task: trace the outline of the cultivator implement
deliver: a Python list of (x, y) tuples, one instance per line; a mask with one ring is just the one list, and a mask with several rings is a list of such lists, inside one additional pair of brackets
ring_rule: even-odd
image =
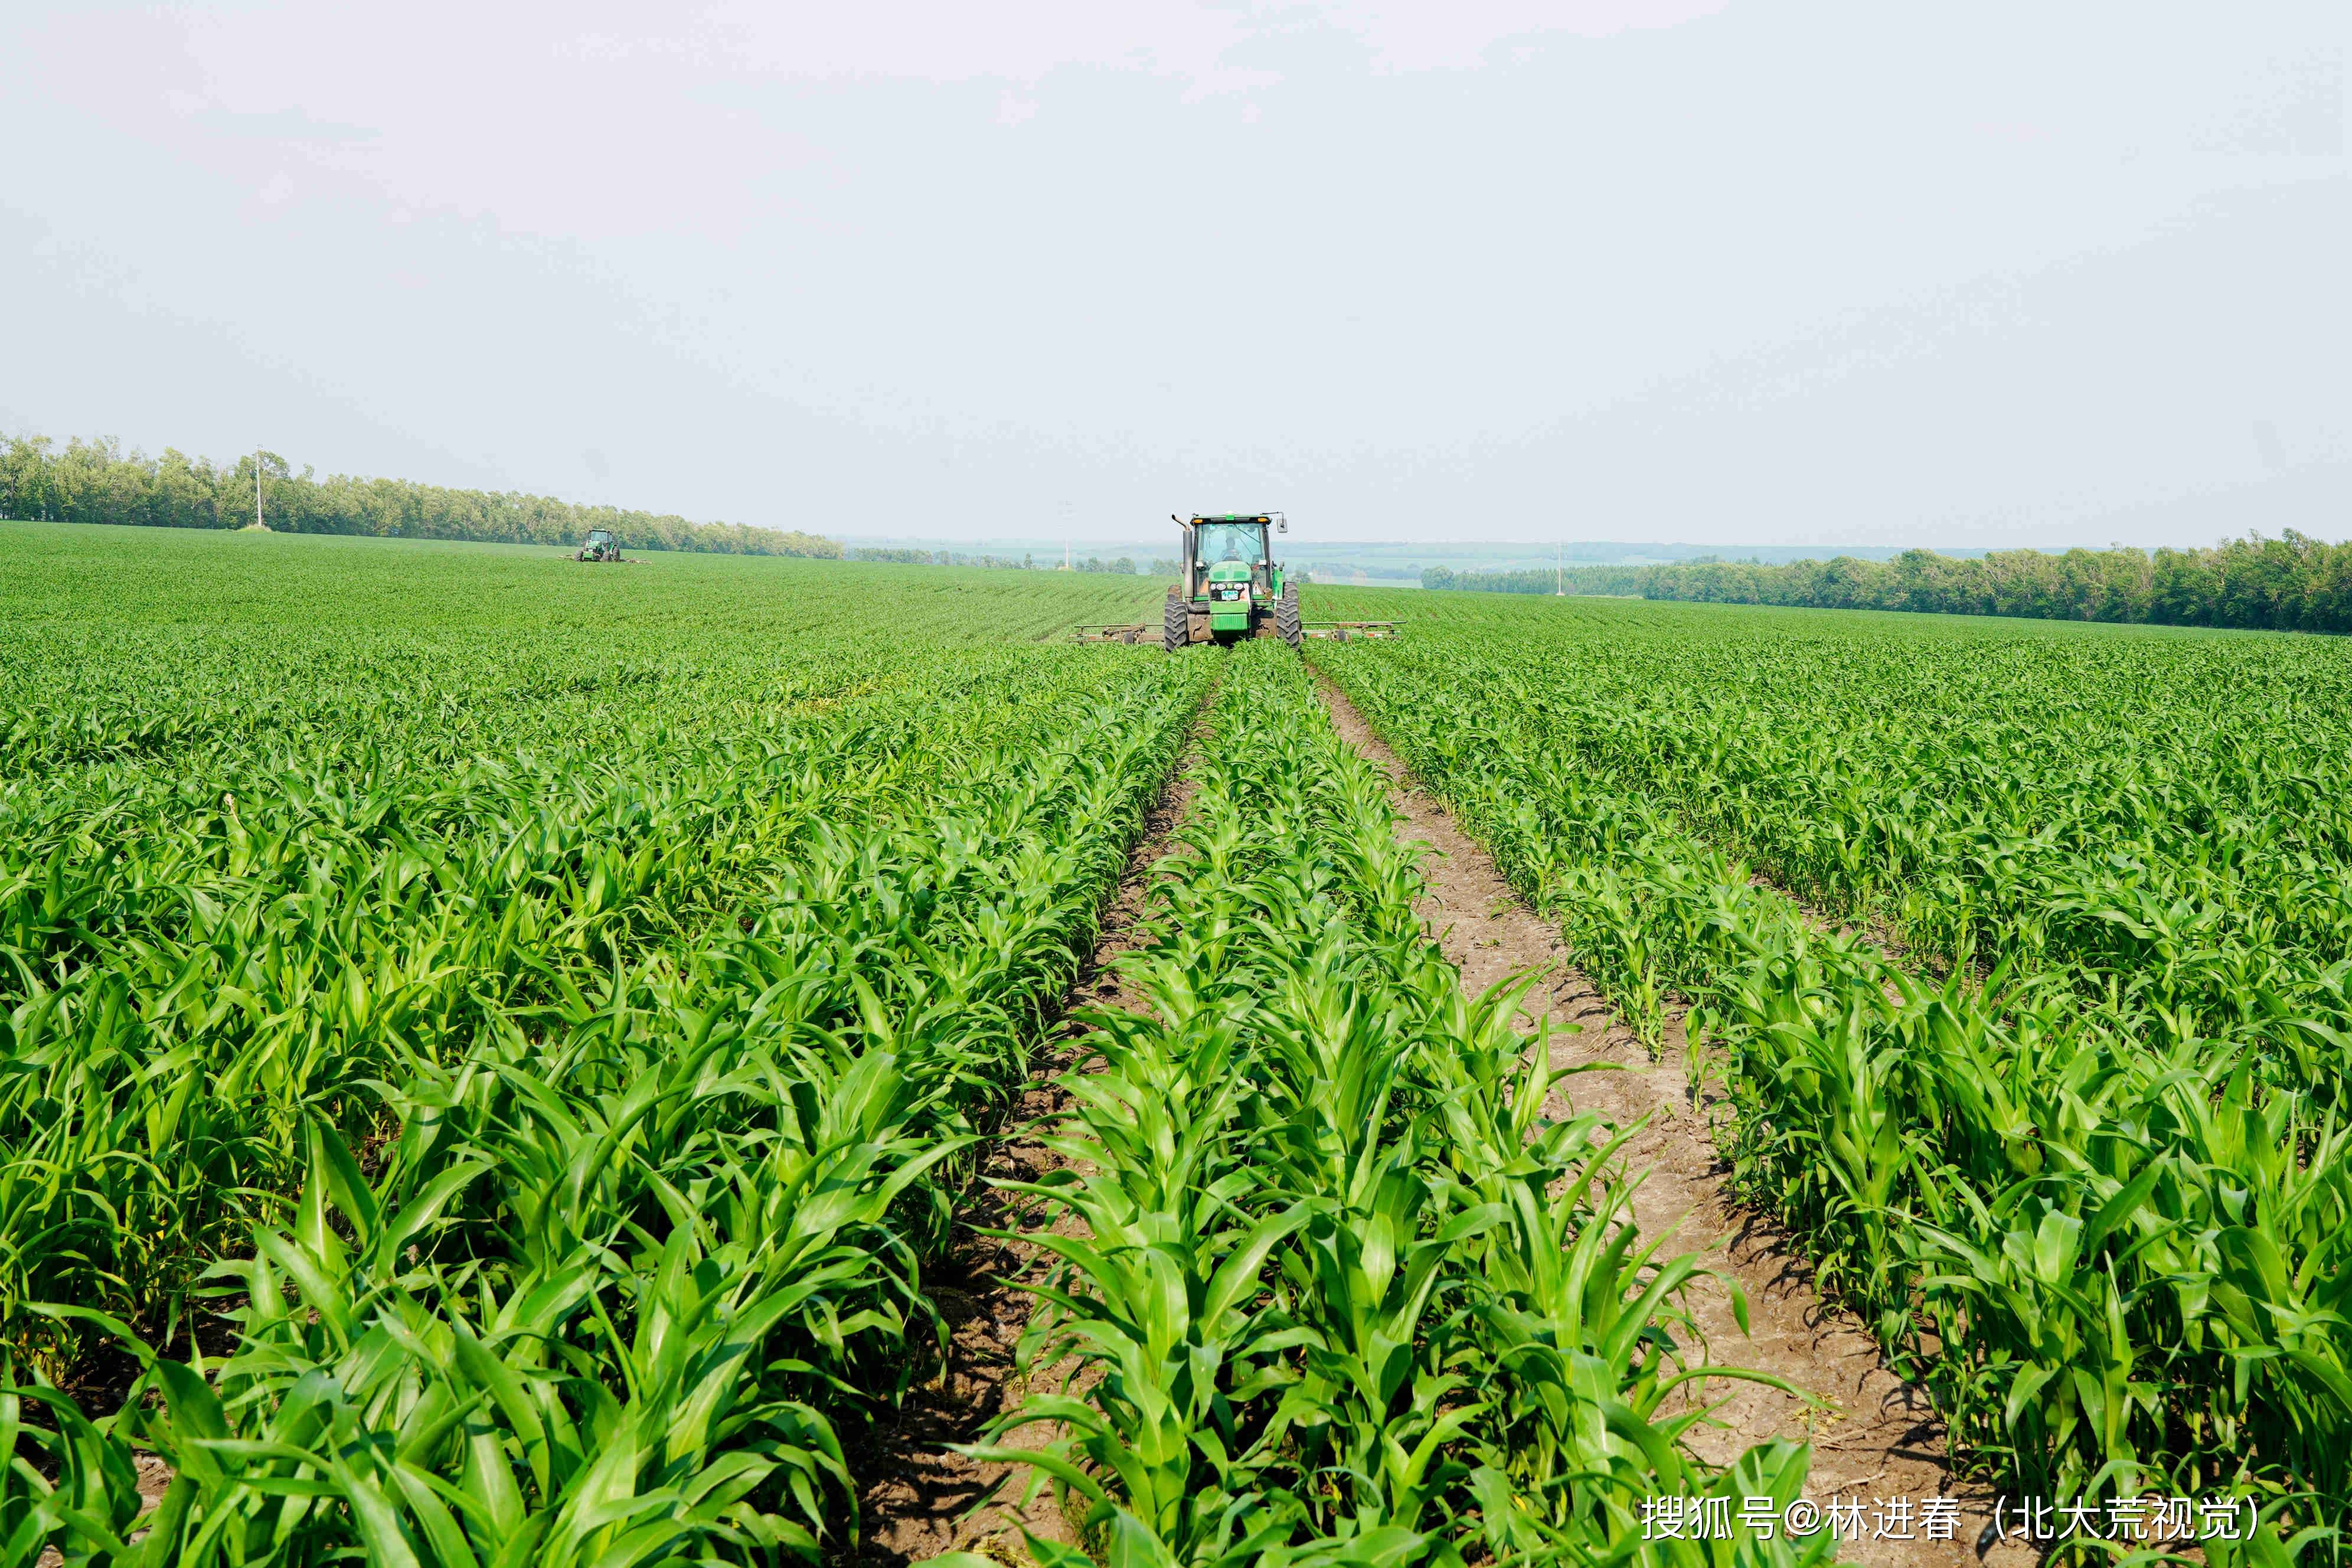
[[(1343, 642), (1365, 638), (1391, 638), (1399, 635), (1400, 620), (1302, 623), (1298, 629), (1300, 637), (1330, 639)], [(1140, 624), (1087, 624), (1074, 628), (1071, 640), (1080, 642), (1105, 642), (1136, 645), (1162, 640), (1164, 628)], [(1260, 637), (1276, 637), (1281, 634), (1271, 626), (1252, 634)]]
[(1391, 638), (1397, 636), (1402, 623), (1399, 620), (1378, 620), (1304, 624), (1301, 628), (1302, 637), (1313, 638), (1326, 638), (1344, 642), (1360, 638)]

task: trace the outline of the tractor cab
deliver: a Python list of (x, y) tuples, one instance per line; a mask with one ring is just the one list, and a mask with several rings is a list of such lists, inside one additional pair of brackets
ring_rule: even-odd
[(1287, 529), (1280, 513), (1197, 515), (1189, 521), (1180, 520), (1182, 579), (1171, 600), (1183, 605), (1187, 641), (1229, 642), (1255, 635), (1283, 635), (1276, 627), (1279, 609), (1296, 607), (1296, 588), (1286, 582), (1284, 570), (1271, 557), (1272, 535)]
[(1271, 597), (1276, 568), (1271, 556), (1269, 519), (1264, 517), (1198, 519), (1184, 531), (1192, 590), (1188, 597), (1221, 603), (1249, 599), (1252, 588)]

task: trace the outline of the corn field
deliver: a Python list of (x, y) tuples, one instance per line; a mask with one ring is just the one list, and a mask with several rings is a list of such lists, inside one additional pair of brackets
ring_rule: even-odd
[[(809, 1560), (857, 1528), (840, 1431), (889, 1408), (940, 1328), (919, 1289), (979, 1139), (1017, 1090), (1211, 673), (1129, 649), (1076, 661), (1013, 636), (1099, 613), (1102, 589), (1052, 583), (1023, 595), (871, 603), (887, 572), (773, 563), (710, 603), (711, 562), (627, 582), (543, 557), (272, 546), (273, 579), (203, 538), (172, 558), (24, 529), (40, 571), (12, 605), (0, 808), (1, 1325), (11, 1369), (0, 1416), (18, 1461), (0, 1484), (0, 1560), (29, 1563), (47, 1544), (73, 1563), (587, 1563)], [(84, 1411), (58, 1383), (107, 1350), (140, 1369), (121, 1410)], [(47, 596), (85, 571), (107, 582), (109, 625)], [(152, 1512), (135, 1489), (141, 1451), (174, 1473)]]
[(2352, 1505), (2352, 1176), (2341, 1084), (2351, 1054), (2352, 656), (2336, 641), (1543, 601), (1451, 606), (1408, 647), (1316, 655), (1424, 781), (1470, 821), (1527, 897), (1561, 921), (1576, 960), (1653, 1040), (1675, 1004), (1719, 1093), (1720, 1135), (1743, 1192), (1798, 1234), (1828, 1287), (1867, 1314), (1890, 1351), (1930, 1385), (1960, 1456), (2005, 1486), (2064, 1499), (2191, 1493), (2252, 1497), (2272, 1526), (2263, 1551), (2340, 1527)]
[[(1647, 1499), (1798, 1499), (1812, 1455), (1780, 1436), (1711, 1467), (1688, 1444), (1749, 1370), (1696, 1330), (1699, 1264), (1635, 1226), (1631, 1127), (1582, 1111), (1523, 1012), (1532, 975), (1472, 993), (1422, 922), (1423, 848), (1399, 839), (1390, 782), (1333, 729), (1311, 681), (1319, 668), (1483, 843), (1641, 1038), (1662, 1049), (1681, 1017), (1739, 1195), (1788, 1226), (1820, 1279), (1932, 1394), (1958, 1461), (2003, 1489), (2084, 1500), (2168, 1493), (2252, 1499), (2266, 1524), (2252, 1546), (2206, 1542), (2209, 1563), (2321, 1561), (2352, 1501), (2352, 1176), (2341, 1081), (2352, 1049), (2352, 655), (2315, 639), (1717, 608), (1323, 591), (1322, 614), (1415, 617), (1401, 642), (1160, 651), (1053, 641), (1075, 623), (1148, 619), (1158, 581), (677, 556), (613, 570), (515, 548), (5, 524), (0, 610), (0, 1564), (812, 1564), (849, 1561), (862, 1538), (858, 1436), (888, 1422), (950, 1342), (926, 1287), (982, 1209), (985, 1163), (1055, 1045), (1066, 1108), (1041, 1130), (1061, 1164), (1000, 1194), (1045, 1215), (1015, 1399), (964, 1447), (1054, 1496), (1076, 1541), (1026, 1540), (1037, 1568), (1807, 1567), (1836, 1554), (1832, 1537), (1647, 1540)], [(1195, 787), (1125, 965), (1136, 1007), (1064, 1011), (1151, 808), (1182, 766)]]
[[(1160, 882), (1152, 941), (1129, 960), (1150, 1011), (1095, 1015), (1100, 1069), (1066, 1079), (1076, 1107), (1055, 1141), (1073, 1164), (1024, 1193), (1078, 1221), (1076, 1237), (1043, 1236), (1059, 1263), (1022, 1351), (1040, 1386), (992, 1436), (1045, 1422), (1060, 1434), (1045, 1450), (981, 1447), (979, 1455), (1032, 1463), (1084, 1520), (1092, 1550), (1110, 1564), (1262, 1562), (1370, 1564), (1475, 1562), (1790, 1564), (1828, 1560), (1833, 1542), (1644, 1542), (1635, 1521), (1642, 1500), (1664, 1494), (1795, 1499), (1806, 1476), (1802, 1445), (1769, 1443), (1709, 1475), (1677, 1447), (1706, 1406), (1675, 1395), (1749, 1373), (1707, 1359), (1679, 1305), (1693, 1261), (1659, 1256), (1629, 1222), (1617, 1151), (1633, 1130), (1544, 1116), (1550, 1069), (1511, 1023), (1524, 982), (1473, 997), (1419, 926), (1417, 850), (1397, 842), (1385, 778), (1339, 740), (1289, 650), (1259, 641), (1230, 656), (1181, 850)], [(1088, 1557), (1032, 1537), (1029, 1549), (1048, 1568), (1078, 1568)]]

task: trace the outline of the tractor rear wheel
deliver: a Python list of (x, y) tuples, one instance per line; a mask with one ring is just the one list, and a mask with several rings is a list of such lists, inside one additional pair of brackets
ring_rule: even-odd
[(1189, 641), (1188, 607), (1172, 587), (1166, 599), (1163, 616), (1163, 646), (1166, 652), (1174, 653), (1187, 646)]
[(1277, 634), (1291, 648), (1297, 649), (1303, 642), (1303, 630), (1297, 585), (1292, 583), (1286, 584), (1277, 602), (1275, 619)]

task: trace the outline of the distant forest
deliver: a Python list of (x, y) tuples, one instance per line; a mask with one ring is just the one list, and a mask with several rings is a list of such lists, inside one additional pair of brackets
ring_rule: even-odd
[[(577, 543), (592, 528), (610, 530), (628, 549), (840, 558), (841, 543), (810, 534), (574, 503), (544, 497), (446, 488), (401, 480), (293, 473), (285, 459), (266, 451), (258, 455), (263, 520), (269, 531), (558, 545)], [(257, 456), (250, 453), (226, 468), (167, 448), (157, 458), (123, 450), (114, 439), (74, 440), (59, 450), (48, 437), (19, 437), (0, 447), (0, 518), (205, 529), (236, 529), (254, 521)]]
[[(2009, 551), (1962, 560), (1916, 549), (1883, 563), (1849, 557), (1773, 565), (1707, 560), (1664, 565), (1570, 568), (1564, 574), (1567, 593), (1704, 602), (2000, 616), (2038, 618), (2341, 633), (2352, 632), (2352, 542), (2333, 544), (2290, 531), (2278, 539), (2252, 535), (2207, 549)], [(1549, 570), (1465, 574), (1435, 567), (1422, 574), (1425, 588), (1530, 594), (1553, 594), (1558, 577)]]

